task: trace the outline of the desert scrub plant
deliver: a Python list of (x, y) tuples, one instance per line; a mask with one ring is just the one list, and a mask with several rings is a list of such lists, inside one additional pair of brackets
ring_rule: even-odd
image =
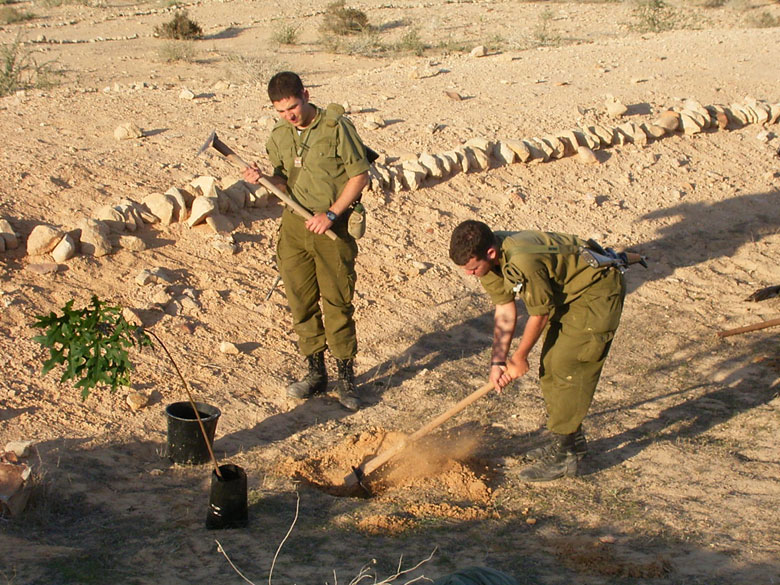
[(45, 331), (33, 339), (49, 350), (49, 358), (43, 362), (42, 375), (60, 365), (65, 367), (60, 382), (76, 379), (75, 387), (82, 389), (82, 399), (86, 399), (91, 389), (100, 384), (107, 384), (112, 392), (122, 386), (129, 386), (132, 367), (127, 350), (134, 346), (151, 346), (151, 341), (142, 328), (131, 324), (123, 317), (121, 308), (106, 304), (93, 295), (90, 305), (80, 310), (73, 309), (73, 300), (68, 301), (63, 308), (61, 316), (52, 311), (46, 316), (36, 316), (34, 327)]
[(241, 83), (255, 85), (264, 85), (276, 72), (287, 70), (289, 67), (283, 63), (274, 59), (267, 60), (257, 57), (240, 54), (231, 53), (224, 55), (226, 72), (228, 79), (237, 83)]
[(35, 15), (29, 12), (23, 12), (11, 6), (2, 6), (0, 9), (0, 24), (12, 24), (26, 21), (35, 18)]
[(295, 25), (285, 24), (275, 30), (272, 36), (273, 41), (281, 45), (292, 45), (296, 44), (300, 27)]
[(175, 13), (173, 18), (169, 21), (155, 27), (154, 31), (156, 36), (167, 39), (184, 40), (193, 40), (202, 37), (202, 29), (196, 22), (189, 18), (188, 12), (184, 9)]
[(333, 33), (339, 35), (346, 35), (359, 33), (369, 28), (368, 18), (365, 12), (358, 9), (346, 7), (344, 0), (339, 0), (328, 5), (323, 15), (323, 20), (319, 31), (325, 33)]
[(397, 50), (404, 52), (409, 52), (417, 56), (423, 56), (428, 46), (424, 43), (420, 37), (419, 32), (415, 27), (403, 34), (396, 46)]
[(42, 64), (38, 64), (31, 51), (25, 48), (20, 34), (12, 43), (0, 45), (0, 96), (8, 95), (16, 91), (37, 87), (47, 87), (52, 84), (52, 78), (55, 73), (53, 69), (53, 62), (46, 62)]
[(770, 13), (766, 11), (763, 11), (756, 14), (750, 14), (747, 18), (747, 23), (750, 28), (772, 28), (780, 26), (780, 18), (774, 16)]
[(652, 32), (661, 32), (674, 29), (678, 18), (678, 13), (663, 0), (637, 0), (633, 13), (634, 21), (630, 27), (631, 29), (641, 33)]
[(158, 55), (161, 60), (165, 62), (182, 62), (191, 63), (195, 61), (197, 55), (197, 51), (194, 45), (191, 41), (173, 40), (164, 43), (158, 50)]
[(560, 36), (553, 30), (552, 21), (554, 16), (553, 11), (549, 8), (545, 8), (539, 16), (539, 22), (534, 31), (534, 40), (537, 46), (557, 46), (560, 42)]

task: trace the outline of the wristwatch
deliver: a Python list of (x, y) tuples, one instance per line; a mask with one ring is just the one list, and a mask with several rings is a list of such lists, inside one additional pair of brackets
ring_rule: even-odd
[(326, 212), (326, 216), (331, 222), (335, 222), (338, 217), (333, 211), (329, 210), (327, 211)]

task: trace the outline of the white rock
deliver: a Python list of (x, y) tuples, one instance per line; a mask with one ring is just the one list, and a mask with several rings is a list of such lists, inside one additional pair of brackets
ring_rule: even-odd
[(126, 227), (126, 221), (122, 212), (111, 205), (104, 205), (95, 210), (92, 215), (94, 219), (102, 221), (109, 227), (111, 231), (118, 233), (125, 231)]
[(32, 440), (23, 440), (19, 441), (11, 441), (6, 444), (4, 450), (7, 453), (11, 453), (15, 454), (19, 458), (24, 458), (28, 456), (34, 443)]
[(199, 176), (191, 181), (190, 186), (195, 190), (196, 194), (207, 197), (212, 197), (216, 199), (217, 195), (217, 179), (211, 176)]
[(472, 57), (483, 57), (487, 55), (487, 50), (485, 46), (481, 45), (475, 47), (470, 51), (469, 56)]
[(188, 100), (192, 100), (196, 97), (195, 96), (194, 92), (185, 87), (180, 91), (179, 95), (179, 99)]
[(179, 205), (173, 197), (162, 193), (153, 193), (146, 196), (142, 201), (154, 216), (158, 218), (161, 225), (166, 226), (171, 224), (178, 215), (178, 211)]
[(125, 140), (138, 138), (142, 138), (144, 134), (142, 130), (138, 126), (131, 122), (126, 122), (119, 125), (114, 131), (114, 137), (118, 140)]
[(216, 197), (197, 196), (193, 202), (190, 216), (187, 221), (188, 226), (192, 227), (200, 223), (204, 222), (206, 218), (217, 210), (217, 202)]
[(595, 154), (592, 150), (585, 146), (579, 146), (577, 150), (577, 160), (584, 164), (598, 164), (599, 161)]
[(424, 152), (418, 159), (419, 164), (426, 169), (428, 175), (434, 178), (442, 178), (444, 175), (444, 170), (439, 160), (434, 156)]
[(232, 255), (236, 254), (238, 251), (238, 247), (229, 234), (219, 234), (211, 239), (211, 245), (213, 248), (221, 253)]
[(61, 230), (47, 225), (38, 225), (34, 227), (27, 240), (27, 254), (31, 256), (45, 254), (53, 250), (62, 238), (64, 234)]
[(532, 156), (527, 144), (521, 140), (508, 139), (503, 141), (502, 143), (512, 149), (517, 156), (520, 162), (525, 163), (529, 161), (532, 157)]
[(143, 323), (139, 314), (132, 309), (125, 307), (122, 310), (122, 317), (130, 324), (139, 327), (143, 326)]
[(215, 213), (206, 217), (204, 222), (217, 234), (231, 233), (235, 228), (235, 227), (231, 219), (224, 215)]
[(221, 194), (228, 198), (232, 203), (232, 207), (236, 210), (240, 210), (248, 206), (250, 197), (250, 192), (245, 181), (238, 179), (223, 180), (222, 185)]
[(139, 392), (133, 391), (128, 393), (126, 397), (126, 402), (132, 411), (137, 411), (143, 408), (148, 405), (149, 400), (149, 396)]
[(4, 240), (4, 246), (6, 250), (9, 250), (18, 248), (19, 243), (17, 235), (14, 231), (10, 223), (5, 219), (0, 218), (0, 238)]
[(608, 99), (605, 105), (607, 110), (608, 114), (613, 117), (621, 117), (628, 112), (628, 107), (615, 98), (611, 98), (613, 99)]
[(222, 341), (220, 344), (219, 349), (221, 353), (230, 354), (235, 355), (240, 353), (240, 351), (236, 345), (231, 342), (226, 341)]
[(427, 173), (424, 172), (409, 170), (402, 168), (402, 174), (403, 180), (406, 185), (410, 190), (415, 191), (421, 187)]
[(499, 165), (509, 165), (515, 162), (517, 155), (513, 149), (504, 142), (500, 141), (494, 145), (493, 156), (496, 161)]
[(82, 254), (99, 257), (112, 253), (112, 245), (109, 239), (110, 230), (106, 224), (97, 220), (89, 219), (83, 219), (77, 223), (76, 227), (81, 230), (80, 239), (80, 249)]
[(59, 242), (51, 252), (52, 257), (57, 263), (62, 263), (72, 258), (76, 255), (77, 248), (76, 243), (70, 234), (65, 234)]
[(147, 246), (143, 239), (137, 236), (129, 235), (121, 235), (118, 240), (119, 247), (126, 250), (135, 252), (139, 252), (147, 249)]

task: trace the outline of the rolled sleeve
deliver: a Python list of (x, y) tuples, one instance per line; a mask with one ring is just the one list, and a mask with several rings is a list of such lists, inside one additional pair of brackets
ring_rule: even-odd
[(551, 313), (555, 306), (553, 291), (549, 277), (544, 269), (540, 269), (530, 274), (524, 288), (523, 299), (528, 314), (534, 316), (545, 315)]
[(492, 303), (496, 305), (505, 304), (514, 300), (515, 294), (510, 290), (506, 289), (503, 277), (493, 272), (488, 272), (485, 276), (481, 277), (480, 281), (484, 289), (490, 298)]
[(342, 160), (346, 174), (351, 178), (366, 172), (369, 170), (370, 165), (367, 158), (365, 147), (354, 126), (348, 119), (341, 118), (338, 146), (338, 156)]

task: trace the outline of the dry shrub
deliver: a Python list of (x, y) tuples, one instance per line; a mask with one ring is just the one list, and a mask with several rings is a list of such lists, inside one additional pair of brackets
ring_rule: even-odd
[(298, 32), (300, 27), (288, 24), (285, 24), (278, 29), (273, 33), (272, 38), (275, 42), (281, 45), (292, 45), (296, 44), (298, 37)]
[(156, 35), (162, 38), (181, 40), (193, 40), (201, 37), (202, 33), (202, 28), (194, 21), (190, 19), (186, 10), (176, 12), (172, 20), (157, 26), (154, 29)]
[(24, 47), (20, 36), (18, 36), (13, 43), (0, 45), (0, 96), (4, 96), (23, 89), (47, 87), (52, 85), (52, 79), (55, 74), (53, 67), (53, 62), (38, 64), (29, 50)]
[(635, 22), (632, 27), (636, 31), (641, 33), (650, 32), (661, 32), (675, 29), (678, 18), (678, 13), (663, 0), (637, 0), (635, 8), (633, 12)]
[(774, 16), (770, 13), (766, 11), (763, 11), (758, 13), (749, 15), (747, 19), (748, 26), (755, 28), (772, 28), (780, 26), (780, 18)]
[(323, 16), (323, 21), (320, 30), (324, 33), (333, 33), (339, 35), (345, 35), (361, 33), (369, 28), (368, 18), (364, 11), (357, 9), (346, 7), (344, 0), (339, 0), (328, 5)]
[(13, 7), (7, 6), (3, 6), (0, 10), (0, 24), (12, 24), (26, 21), (35, 18), (34, 14), (27, 12), (22, 12)]
[(197, 55), (197, 51), (193, 43), (188, 41), (181, 41), (173, 40), (165, 43), (159, 48), (158, 53), (159, 58), (166, 62), (184, 62), (191, 63), (195, 61)]

